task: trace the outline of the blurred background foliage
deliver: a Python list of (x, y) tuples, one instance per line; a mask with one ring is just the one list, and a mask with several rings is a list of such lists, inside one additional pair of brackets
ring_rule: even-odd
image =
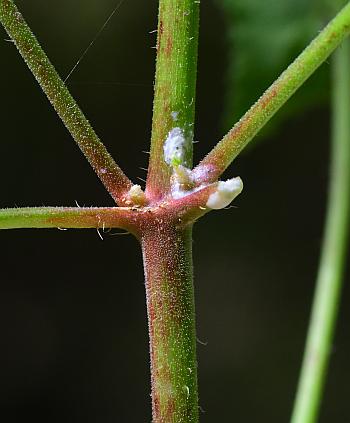
[[(327, 191), (329, 150), (329, 62), (295, 95), (293, 103), (275, 116), (264, 141), (240, 155), (226, 175), (243, 177), (245, 189), (231, 209), (210, 213), (194, 227), (194, 255), (198, 337), (204, 343), (198, 343), (201, 422), (288, 422), (298, 375), (317, 268)], [(95, 231), (15, 230), (0, 232), (1, 244), (0, 327), (0, 408), (3, 423), (17, 423), (24, 420), (76, 423), (150, 422), (150, 410), (147, 325), (140, 249), (132, 237), (105, 234), (103, 243)], [(204, 155), (241, 113), (261, 95), (264, 90), (329, 18), (324, 1), (281, 0), (250, 1), (202, 0), (196, 134), (195, 162)], [(2, 29), (0, 33), (1, 81), (0, 207), (55, 205), (113, 205), (111, 201), (50, 106)], [(146, 167), (151, 125), (155, 45), (157, 1), (126, 0), (70, 79), (69, 88), (117, 161), (136, 183), (146, 176), (139, 167)], [(115, 6), (116, 0), (33, 0), (16, 2), (62, 76), (66, 76)], [(348, 394), (349, 354), (349, 283), (346, 285), (320, 423), (350, 421)]]
[[(257, 99), (265, 90), (303, 49), (323, 26), (328, 22), (332, 15), (331, 10), (336, 10), (334, 6), (331, 8), (328, 0), (284, 0), (279, 2), (275, 0), (267, 0), (262, 2), (258, 0), (217, 0), (223, 12), (230, 54), (226, 75), (227, 90), (226, 97), (226, 108), (223, 119), (224, 127), (228, 130)], [(329, 98), (329, 76), (327, 67), (322, 67), (321, 71), (317, 72), (298, 94), (292, 97), (288, 103), (267, 126), (261, 134), (266, 135), (272, 130), (276, 130), (283, 121), (296, 115), (301, 114), (316, 104), (325, 104)]]

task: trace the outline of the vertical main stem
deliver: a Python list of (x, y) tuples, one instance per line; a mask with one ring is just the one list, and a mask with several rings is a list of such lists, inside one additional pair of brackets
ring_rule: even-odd
[(317, 421), (321, 402), (332, 345), (339, 306), (339, 301), (345, 264), (350, 205), (350, 77), (350, 41), (346, 40), (335, 53), (332, 61), (333, 75), (333, 113), (332, 156), (330, 190), (325, 232), (316, 290), (306, 347), (299, 384), (292, 417), (292, 423), (313, 423)]
[(197, 58), (199, 15), (199, 0), (159, 0), (159, 7), (156, 74), (152, 129), (151, 149), (147, 181), (147, 189), (148, 197), (154, 200), (162, 198), (169, 191), (171, 170), (163, 158), (163, 146), (169, 131), (176, 127), (181, 129), (188, 143), (186, 162), (189, 167), (192, 161), (192, 144), (194, 125), (196, 78), (197, 70)]
[[(150, 344), (153, 423), (198, 423), (198, 399), (197, 374), (192, 255), (192, 229), (177, 230), (170, 221), (155, 221), (145, 227), (141, 237), (144, 261)], [(189, 168), (192, 164), (192, 145), (194, 125), (199, 16), (199, 0), (159, 0), (159, 9), (157, 43), (157, 55), (151, 145), (146, 188), (147, 197), (152, 202), (157, 202), (169, 193), (172, 168), (164, 159), (164, 144), (170, 132), (174, 129), (181, 134), (186, 144), (184, 162)]]
[(144, 231), (142, 238), (142, 246), (145, 270), (147, 305), (149, 327), (151, 366), (153, 423), (198, 423), (197, 363), (196, 358), (196, 346), (192, 265), (192, 228), (179, 231), (172, 226), (159, 222)]

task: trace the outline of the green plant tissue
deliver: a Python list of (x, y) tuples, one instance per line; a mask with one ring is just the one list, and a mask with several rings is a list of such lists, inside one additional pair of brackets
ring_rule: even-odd
[[(308, 44), (327, 23), (331, 15), (327, 6), (327, 1), (304, 0), (216, 0), (222, 11), (226, 25), (228, 65), (226, 76), (225, 111), (223, 121), (224, 130), (228, 130), (261, 95), (266, 89)], [(276, 130), (283, 120), (292, 116), (299, 115), (316, 104), (324, 104), (329, 97), (329, 66), (326, 62), (287, 103), (275, 116), (264, 131), (263, 135), (272, 130)]]

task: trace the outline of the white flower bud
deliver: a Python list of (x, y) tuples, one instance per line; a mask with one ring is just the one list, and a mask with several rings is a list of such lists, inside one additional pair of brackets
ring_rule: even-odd
[(145, 204), (146, 200), (146, 198), (145, 194), (142, 189), (140, 185), (135, 184), (135, 185), (132, 186), (128, 192), (128, 196), (131, 201), (135, 204), (137, 205), (141, 205)]
[(243, 183), (240, 177), (236, 177), (225, 181), (219, 181), (217, 184), (216, 190), (210, 195), (205, 206), (212, 209), (221, 209), (225, 207), (231, 203), (234, 198), (240, 194), (243, 189)]

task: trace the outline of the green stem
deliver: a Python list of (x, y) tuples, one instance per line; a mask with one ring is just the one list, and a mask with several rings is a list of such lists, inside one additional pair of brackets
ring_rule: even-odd
[(316, 423), (319, 412), (332, 345), (339, 306), (339, 301), (345, 264), (350, 206), (350, 79), (350, 41), (347, 40), (335, 53), (332, 63), (333, 75), (333, 112), (332, 157), (329, 199), (324, 238), (315, 295), (300, 379), (291, 421), (295, 423)]
[(31, 228), (102, 228), (121, 228), (134, 233), (135, 228), (133, 215), (135, 214), (128, 208), (96, 208), (98, 207), (86, 208), (52, 207), (28, 207), (26, 208), (12, 208), (0, 210), (0, 229)]
[[(181, 229), (175, 227), (183, 224), (183, 220), (191, 219), (195, 220), (196, 216), (182, 216), (181, 211), (177, 217), (175, 212), (162, 218), (149, 216), (141, 232), (141, 236), (146, 282), (146, 290), (150, 344), (153, 423), (198, 423), (198, 402), (196, 348), (192, 265), (192, 231), (189, 227)], [(157, 202), (169, 194), (172, 169), (171, 163), (165, 161), (163, 148), (169, 133), (173, 130), (185, 140), (183, 165), (192, 166), (194, 120), (199, 16), (199, 0), (159, 0), (159, 7), (155, 90), (150, 157), (146, 187), (146, 194), (151, 203)], [(180, 199), (178, 206), (182, 208)]]
[(350, 3), (348, 3), (338, 14), (319, 34), (303, 52), (299, 56), (281, 75), (228, 133), (201, 162), (195, 170), (195, 174), (199, 183), (215, 181), (224, 171), (247, 144), (257, 133), (272, 117), (278, 110), (327, 58), (333, 51), (350, 32)]
[(192, 232), (191, 227), (180, 231), (171, 226), (155, 220), (154, 224), (147, 227), (141, 236), (146, 280), (146, 290), (150, 343), (153, 423), (198, 423), (197, 371), (193, 284), (192, 279)]
[(147, 181), (147, 189), (148, 197), (155, 200), (162, 198), (169, 191), (171, 167), (163, 160), (163, 145), (170, 130), (177, 127), (182, 130), (188, 143), (186, 162), (189, 167), (192, 162), (192, 145), (195, 105), (195, 96), (197, 65), (198, 28), (199, 14), (199, 1), (191, 0), (160, 0), (159, 5), (158, 35), (157, 42), (157, 57), (154, 104), (150, 158)]
[(132, 184), (112, 158), (96, 134), (56, 71), (15, 5), (12, 0), (0, 0), (0, 21), (11, 38), (59, 116), (75, 140), (102, 182), (115, 201), (121, 204), (125, 204), (125, 196)]

